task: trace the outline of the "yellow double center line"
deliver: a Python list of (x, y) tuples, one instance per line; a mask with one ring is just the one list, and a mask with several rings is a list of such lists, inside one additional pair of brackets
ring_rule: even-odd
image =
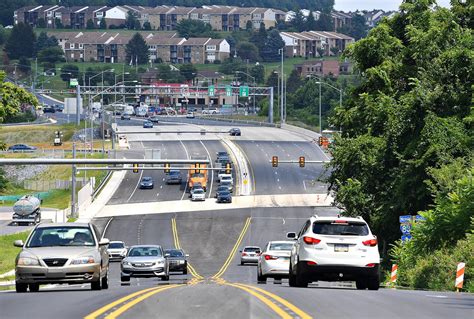
[[(157, 287), (145, 289), (131, 294), (117, 300), (99, 309), (84, 317), (84, 319), (94, 319), (101, 316), (105, 314), (104, 318), (111, 319), (116, 318), (123, 313), (132, 307), (144, 300), (162, 291), (177, 287), (184, 286), (184, 284), (173, 284), (162, 287)], [(110, 310), (113, 312), (108, 313)]]
[(230, 254), (225, 262), (221, 268), (216, 274), (211, 277), (211, 279), (216, 279), (221, 277), (227, 269), (229, 266), (232, 260), (246, 233), (250, 225), (251, 221), (251, 217), (248, 217), (240, 234), (238, 239), (233, 248)]
[[(172, 218), (171, 221), (172, 230), (174, 242), (174, 244), (177, 249), (181, 249), (181, 248), (178, 235), (177, 227), (175, 218)], [(197, 273), (197, 272), (188, 260), (187, 266), (191, 274), (194, 278), (201, 280), (205, 278), (203, 277)]]
[(237, 288), (242, 290), (250, 294), (258, 299), (266, 305), (282, 318), (286, 319), (290, 319), (296, 317), (296, 316), (303, 319), (308, 319), (312, 318), (312, 317), (291, 303), (277, 295), (276, 295), (265, 290), (254, 286), (238, 283), (229, 283), (219, 277), (215, 282), (221, 285), (225, 285)]

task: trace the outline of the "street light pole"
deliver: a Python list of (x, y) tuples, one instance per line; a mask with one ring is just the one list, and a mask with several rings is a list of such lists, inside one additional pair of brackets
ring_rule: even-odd
[(284, 91), (285, 93), (284, 84), (284, 47), (278, 50), (281, 55), (281, 90), (280, 88), (281, 94), (281, 109), (280, 114), (281, 118), (280, 120), (283, 125), (284, 121)]
[(320, 134), (322, 134), (322, 113), (321, 100), (322, 100), (321, 93), (322, 95), (321, 86), (322, 81), (319, 81), (319, 122)]

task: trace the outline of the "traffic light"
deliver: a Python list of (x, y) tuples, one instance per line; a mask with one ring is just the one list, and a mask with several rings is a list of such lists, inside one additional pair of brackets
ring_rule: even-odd
[(139, 165), (137, 164), (133, 164), (133, 173), (137, 173), (140, 171), (138, 169)]
[(231, 174), (231, 165), (230, 163), (226, 163), (226, 168), (225, 173), (227, 174)]
[(272, 159), (272, 167), (278, 167), (278, 156), (273, 156)]
[(323, 141), (323, 137), (321, 136), (319, 136), (318, 141), (318, 145), (321, 146), (322, 146)]
[(299, 159), (299, 166), (301, 167), (305, 167), (305, 158), (304, 156), (300, 156)]
[(167, 174), (170, 173), (170, 163), (165, 163), (164, 167), (165, 166), (164, 172)]

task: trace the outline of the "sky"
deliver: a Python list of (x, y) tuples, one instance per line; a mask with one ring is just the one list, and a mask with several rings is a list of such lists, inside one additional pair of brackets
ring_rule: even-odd
[[(335, 0), (335, 9), (343, 11), (354, 11), (358, 9), (362, 10), (381, 9), (386, 11), (393, 10), (398, 10), (399, 5), (402, 3), (402, 0)], [(438, 5), (445, 7), (449, 7), (450, 0), (437, 0)]]

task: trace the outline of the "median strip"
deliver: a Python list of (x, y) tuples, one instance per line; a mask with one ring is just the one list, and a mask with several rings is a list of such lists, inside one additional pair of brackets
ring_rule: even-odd
[[(180, 243), (179, 240), (177, 227), (175, 218), (172, 218), (171, 221), (172, 230), (174, 242), (174, 244), (177, 249), (181, 249)], [(191, 275), (197, 279), (204, 279), (204, 277), (203, 277), (197, 273), (197, 272), (188, 260), (188, 264), (187, 265)]]
[(224, 273), (227, 269), (234, 256), (244, 237), (246, 232), (250, 225), (251, 221), (251, 217), (248, 217), (240, 234), (237, 241), (227, 259), (219, 271), (213, 276), (212, 275), (212, 279), (216, 279), (223, 275)]

